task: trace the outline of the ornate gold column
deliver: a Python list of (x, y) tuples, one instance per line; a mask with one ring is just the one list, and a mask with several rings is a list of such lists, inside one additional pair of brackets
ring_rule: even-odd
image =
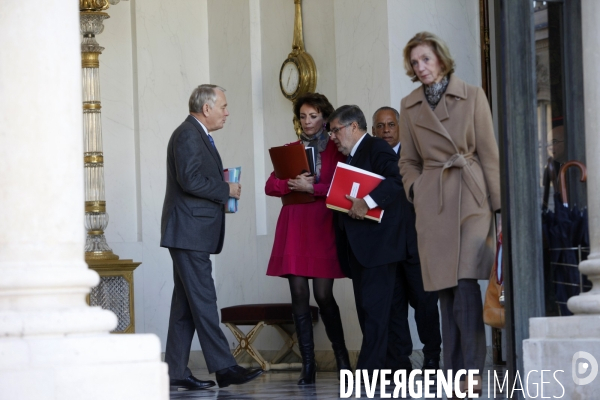
[[(104, 11), (109, 8), (109, 0), (80, 0), (80, 24), (82, 39), (83, 115), (85, 188), (85, 223), (87, 234), (85, 248), (85, 259), (89, 267), (97, 272), (101, 278), (100, 284), (93, 288), (89, 296), (89, 305), (98, 305), (115, 313), (119, 319), (118, 327), (112, 332), (121, 333), (131, 333), (135, 331), (133, 287), (133, 271), (141, 264), (130, 260), (120, 260), (107, 243), (104, 233), (109, 221), (106, 209), (101, 114), (101, 105), (99, 71), (99, 56), (104, 49), (97, 43), (96, 36), (104, 30), (103, 21), (111, 17)], [(111, 0), (110, 4), (116, 4), (121, 0)]]
[(85, 221), (87, 232), (85, 251), (86, 261), (100, 259), (105, 260), (118, 258), (112, 251), (106, 242), (104, 231), (108, 224), (108, 215), (106, 211), (102, 137), (100, 88), (99, 75), (99, 56), (104, 49), (96, 41), (95, 37), (104, 30), (103, 21), (110, 16), (101, 10), (108, 9), (108, 0), (100, 1), (80, 0), (80, 19), (82, 40), (83, 112), (85, 187)]

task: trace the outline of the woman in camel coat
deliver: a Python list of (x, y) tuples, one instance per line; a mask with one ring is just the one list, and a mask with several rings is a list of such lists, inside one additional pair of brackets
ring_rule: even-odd
[(442, 320), (444, 363), (445, 369), (478, 369), (483, 373), (486, 349), (481, 293), (477, 280), (489, 278), (495, 255), (495, 233), (492, 219), (494, 210), (500, 210), (499, 158), (489, 105), (482, 89), (465, 83), (453, 74), (454, 63), (444, 42), (432, 33), (421, 32), (410, 40), (403, 51), (406, 74), (414, 80), (424, 84), (402, 99), (399, 125), (401, 146), (400, 168), (408, 198), (414, 203), (416, 214), (416, 225), (424, 286), (426, 291), (439, 291)]

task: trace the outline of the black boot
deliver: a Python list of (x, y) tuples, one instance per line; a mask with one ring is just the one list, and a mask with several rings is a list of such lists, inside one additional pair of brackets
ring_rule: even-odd
[(332, 344), (332, 347), (338, 368), (338, 372), (344, 369), (351, 370), (351, 366), (347, 349), (345, 345), (344, 335), (342, 323), (338, 307), (336, 305), (335, 312), (326, 312), (320, 311), (321, 317), (324, 324), (327, 335)]
[(303, 385), (314, 384), (316, 379), (316, 366), (314, 350), (313, 329), (311, 312), (301, 315), (293, 315), (297, 336), (299, 349), (302, 359), (302, 370), (298, 381), (298, 385)]

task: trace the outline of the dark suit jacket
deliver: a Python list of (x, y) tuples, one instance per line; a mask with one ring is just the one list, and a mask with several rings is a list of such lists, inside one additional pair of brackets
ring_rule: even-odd
[(348, 262), (348, 245), (362, 266), (369, 268), (400, 261), (406, 258), (406, 243), (400, 198), (403, 188), (398, 166), (398, 157), (388, 143), (383, 140), (367, 134), (360, 144), (351, 161), (350, 165), (387, 177), (368, 195), (385, 211), (381, 223), (370, 220), (356, 220), (349, 217), (347, 213), (336, 213), (338, 220), (336, 227), (336, 242), (341, 266), (345, 273), (350, 277), (350, 270)]
[(195, 118), (190, 115), (173, 133), (169, 141), (167, 151), (167, 184), (161, 222), (161, 246), (166, 247), (208, 252), (216, 254), (222, 250), (225, 226), (224, 204), (229, 200), (229, 185), (224, 180), (222, 163), (219, 154), (209, 141), (207, 134)]
[(399, 196), (400, 205), (402, 214), (402, 226), (403, 234), (405, 238), (406, 258), (411, 260), (411, 262), (419, 262), (418, 246), (416, 228), (416, 216), (413, 204), (407, 199), (404, 189)]

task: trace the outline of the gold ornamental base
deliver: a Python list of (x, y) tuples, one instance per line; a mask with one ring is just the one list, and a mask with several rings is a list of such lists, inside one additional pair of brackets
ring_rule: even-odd
[(91, 293), (87, 297), (87, 301), (90, 306), (99, 306), (105, 309), (112, 311), (117, 315), (119, 322), (117, 328), (111, 333), (135, 333), (134, 296), (134, 286), (133, 271), (142, 263), (131, 260), (119, 260), (117, 255), (110, 253), (117, 259), (98, 259), (88, 258), (88, 253), (86, 253), (86, 262), (90, 268), (97, 272), (100, 276), (101, 280), (99, 285), (92, 289)]

